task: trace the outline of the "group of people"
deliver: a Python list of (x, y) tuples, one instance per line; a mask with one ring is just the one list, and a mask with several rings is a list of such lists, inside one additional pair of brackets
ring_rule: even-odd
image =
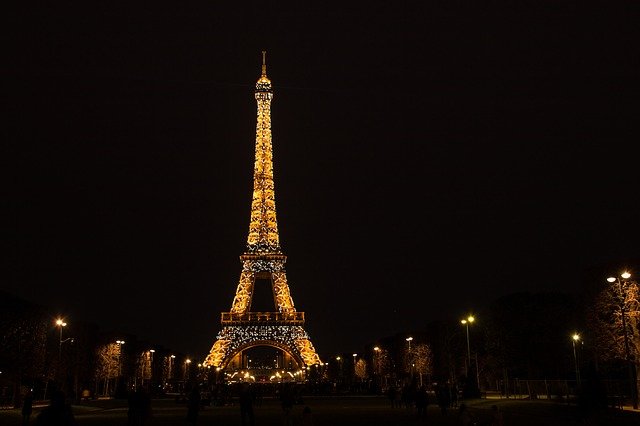
[[(66, 403), (65, 395), (62, 391), (54, 390), (51, 395), (50, 404), (39, 412), (35, 422), (36, 426), (75, 426), (76, 422), (70, 405)], [(427, 390), (425, 386), (406, 386), (401, 389), (392, 386), (388, 392), (388, 396), (391, 401), (392, 408), (406, 407), (411, 408), (415, 407), (418, 419), (426, 420), (429, 399)], [(144, 389), (140, 388), (129, 394), (128, 403), (129, 404), (127, 426), (144, 426), (151, 415), (151, 406), (149, 396)], [(256, 397), (254, 390), (249, 384), (245, 383), (240, 390), (239, 397), (241, 420), (243, 426), (254, 426), (255, 422), (253, 408)], [(446, 415), (450, 408), (457, 408), (457, 389), (448, 383), (436, 386), (435, 395), (442, 414)], [(296, 401), (294, 392), (290, 387), (284, 386), (278, 391), (283, 414), (283, 422), (285, 426), (293, 425), (292, 410)], [(187, 414), (186, 419), (188, 423), (196, 426), (202, 404), (200, 388), (196, 384), (190, 391), (187, 401)], [(23, 425), (28, 425), (32, 414), (33, 394), (28, 391), (23, 400)], [(474, 420), (466, 405), (461, 403), (457, 414), (461, 425), (470, 426), (474, 424)], [(491, 415), (491, 426), (503, 426), (502, 414), (494, 404)], [(302, 411), (302, 426), (312, 426), (311, 409), (307, 405)]]
[[(390, 401), (392, 409), (404, 407), (408, 409), (415, 408), (418, 419), (425, 420), (427, 415), (427, 409), (429, 402), (428, 393), (425, 386), (419, 386), (407, 384), (401, 388), (392, 386), (387, 390), (387, 396)], [(447, 415), (451, 409), (458, 409), (456, 414), (460, 424), (464, 426), (470, 426), (475, 424), (475, 420), (465, 403), (458, 404), (458, 387), (454, 384), (446, 382), (436, 385), (434, 391), (435, 397), (439, 408), (442, 415)], [(490, 426), (503, 426), (503, 415), (496, 405), (492, 406)]]
[(148, 393), (142, 388), (138, 388), (129, 394), (128, 401), (128, 426), (143, 426), (151, 415), (151, 402)]
[[(415, 407), (420, 413), (428, 404), (428, 395), (426, 386), (420, 386), (407, 384), (402, 387), (391, 386), (387, 391), (387, 396), (391, 404), (391, 408), (411, 408)], [(438, 386), (436, 390), (436, 396), (438, 404), (443, 411), (443, 414), (446, 414), (446, 410), (452, 406), (457, 407), (457, 388), (447, 385)]]
[(453, 384), (449, 382), (443, 382), (445, 383), (440, 383), (436, 386), (435, 393), (438, 405), (443, 415), (446, 415), (449, 409), (458, 407), (458, 399), (459, 391), (457, 385)]
[[(55, 389), (51, 392), (49, 405), (41, 410), (36, 417), (35, 426), (74, 426), (77, 424), (70, 405), (66, 403), (66, 396), (62, 391)], [(22, 411), (23, 425), (29, 425), (31, 416), (33, 411), (33, 393), (29, 390), (23, 399)]]
[[(478, 424), (469, 410), (466, 405), (467, 404), (461, 403), (458, 412), (458, 416), (460, 420), (460, 424), (463, 426), (470, 426)], [(491, 411), (490, 420), (489, 418), (488, 423), (480, 423), (482, 424), (486, 424), (489, 426), (503, 426), (504, 424), (503, 414), (499, 409), (497, 405), (493, 405)]]
[[(241, 416), (241, 421), (243, 426), (254, 426), (255, 423), (253, 410), (253, 406), (256, 400), (257, 394), (250, 384), (243, 382), (239, 395), (239, 401)], [(283, 425), (288, 426), (293, 425), (293, 417), (292, 413), (294, 405), (298, 402), (294, 390), (289, 386), (285, 384), (279, 389), (278, 393), (283, 415)], [(312, 417), (310, 407), (306, 406), (303, 410), (302, 417), (302, 426), (312, 426)]]

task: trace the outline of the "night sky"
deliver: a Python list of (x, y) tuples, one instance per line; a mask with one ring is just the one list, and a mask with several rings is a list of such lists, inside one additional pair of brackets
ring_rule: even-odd
[(11, 20), (2, 69), (4, 114), (2, 154), (4, 225), (0, 289), (105, 327), (122, 330), (187, 353), (206, 355), (220, 328), (219, 315), (230, 308), (238, 280), (249, 224), (256, 120), (255, 83), (260, 74), (261, 50), (267, 50), (268, 73), (275, 90), (272, 112), (276, 197), (281, 244), (287, 259), (288, 278), (296, 308), (307, 313), (306, 328), (320, 354), (357, 351), (378, 337), (420, 328), (432, 320), (455, 320), (510, 292), (555, 290), (577, 293), (590, 282), (604, 279), (588, 272), (614, 265), (638, 269), (640, 256), (638, 177), (639, 61), (633, 7), (609, 2), (596, 9), (574, 2), (408, 2), (305, 2), (263, 1), (241, 7), (212, 2), (188, 4), (84, 2), (73, 5), (32, 6)]

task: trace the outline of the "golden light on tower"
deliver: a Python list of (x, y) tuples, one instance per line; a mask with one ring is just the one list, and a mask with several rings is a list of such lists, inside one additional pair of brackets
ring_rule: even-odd
[[(242, 268), (235, 295), (229, 312), (223, 312), (221, 320), (223, 327), (203, 365), (225, 368), (229, 360), (240, 355), (244, 351), (254, 346), (262, 345), (275, 347), (289, 353), (302, 365), (315, 365), (321, 362), (304, 328), (304, 312), (296, 311), (290, 291), (285, 270), (286, 257), (282, 252), (279, 238), (275, 199), (271, 118), (270, 114), (273, 91), (271, 82), (267, 75), (266, 62), (266, 52), (262, 52), (262, 65), (261, 74), (255, 85), (255, 99), (257, 103), (257, 113), (252, 200), (246, 250), (240, 257)], [(256, 281), (270, 279), (276, 312), (252, 312), (251, 307)]]

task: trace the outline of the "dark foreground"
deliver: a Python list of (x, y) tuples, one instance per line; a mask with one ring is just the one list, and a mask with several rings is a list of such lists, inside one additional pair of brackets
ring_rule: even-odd
[[(444, 416), (436, 406), (430, 404), (425, 420), (418, 420), (415, 409), (392, 408), (384, 397), (307, 397), (303, 404), (294, 406), (288, 426), (303, 426), (302, 412), (305, 406), (310, 406), (313, 426), (416, 425), (462, 425), (455, 409)], [(575, 406), (543, 401), (484, 399), (467, 401), (472, 416), (478, 425), (490, 425), (491, 405), (497, 405), (503, 413), (505, 425), (530, 426), (579, 425), (640, 425), (640, 413), (627, 411), (610, 411), (585, 421)], [(107, 400), (85, 403), (72, 407), (78, 425), (127, 425), (127, 401)], [(144, 424), (148, 426), (186, 425), (186, 406), (169, 399), (152, 401), (152, 417)], [(222, 407), (205, 407), (200, 413), (197, 425), (241, 425), (240, 407), (236, 404)], [(278, 400), (265, 399), (260, 406), (254, 406), (255, 426), (287, 426)], [(20, 410), (0, 410), (0, 426), (22, 425)], [(35, 408), (30, 424), (35, 424), (35, 418), (41, 408)]]

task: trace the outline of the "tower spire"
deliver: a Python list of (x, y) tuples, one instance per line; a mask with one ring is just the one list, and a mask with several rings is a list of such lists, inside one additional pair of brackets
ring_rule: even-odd
[(262, 51), (262, 76), (264, 77), (268, 76), (266, 74), (266, 51)]
[[(260, 92), (265, 93), (269, 93), (272, 99), (273, 94), (271, 82), (267, 76), (266, 69), (266, 51), (262, 51), (262, 62), (261, 75), (256, 84), (256, 95), (258, 95)], [(255, 98), (260, 102), (258, 96)]]

